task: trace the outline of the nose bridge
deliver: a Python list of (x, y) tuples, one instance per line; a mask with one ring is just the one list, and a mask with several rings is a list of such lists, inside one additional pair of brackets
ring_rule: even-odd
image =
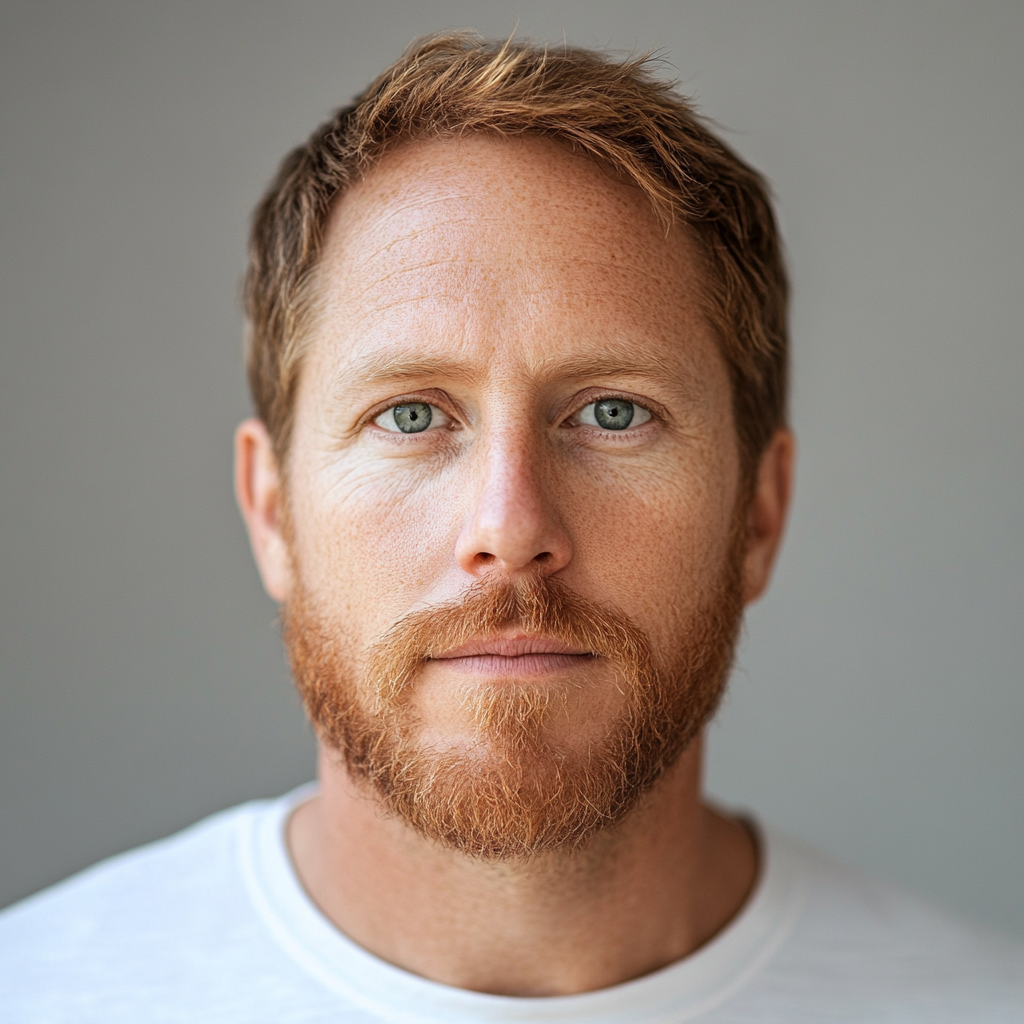
[(463, 569), (475, 574), (495, 569), (511, 572), (538, 568), (547, 573), (556, 571), (567, 563), (571, 554), (571, 544), (549, 489), (550, 467), (545, 464), (549, 455), (542, 430), (525, 416), (510, 414), (501, 426), (493, 425), (482, 439), (474, 498), (458, 544), (457, 559)]
[(524, 436), (524, 431), (499, 432), (489, 440), (485, 457), (484, 483), (481, 491), (480, 512), (506, 530), (521, 522), (524, 527), (529, 519), (544, 514), (546, 503), (543, 456), (535, 439)]

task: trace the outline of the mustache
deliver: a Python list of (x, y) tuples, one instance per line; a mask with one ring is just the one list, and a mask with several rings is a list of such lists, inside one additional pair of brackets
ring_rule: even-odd
[(367, 675), (378, 683), (374, 697), (380, 711), (398, 704), (424, 662), (471, 641), (492, 638), (512, 626), (527, 634), (541, 635), (630, 667), (630, 675), (641, 675), (650, 670), (651, 652), (647, 636), (624, 613), (603, 607), (580, 596), (555, 577), (534, 575), (519, 577), (490, 577), (476, 582), (457, 600), (411, 612), (396, 622), (367, 653)]
[[(420, 608), (396, 619), (375, 644), (357, 646), (341, 620), (299, 586), (282, 609), (284, 633), (295, 681), (322, 744), (337, 754), (353, 779), (368, 786), (384, 808), (424, 836), (462, 853), (485, 858), (508, 858), (583, 847), (592, 836), (622, 820), (713, 715), (728, 673), (742, 609), (739, 564), (734, 558), (704, 603), (677, 621), (679, 643), (668, 661), (654, 656), (649, 638), (622, 611), (587, 600), (554, 576), (484, 577), (451, 602)], [(446, 746), (443, 736), (423, 740), (414, 686), (426, 662), (471, 643), (493, 644), (503, 633), (549, 640), (608, 659), (621, 700), (581, 743), (573, 743), (573, 714), (587, 718), (586, 683), (574, 678), (572, 686), (526, 678), (498, 686), (460, 680), (448, 694), (462, 704), (470, 745)]]

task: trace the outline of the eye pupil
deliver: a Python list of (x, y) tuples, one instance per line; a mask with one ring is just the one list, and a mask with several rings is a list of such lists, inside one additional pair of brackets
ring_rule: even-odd
[(594, 418), (602, 428), (614, 430), (622, 430), (628, 427), (634, 416), (634, 407), (633, 403), (619, 399), (608, 399), (595, 403), (594, 409)]
[(395, 406), (393, 410), (394, 420), (400, 431), (407, 433), (414, 433), (424, 431), (430, 424), (432, 417), (430, 405), (424, 403), (411, 403)]

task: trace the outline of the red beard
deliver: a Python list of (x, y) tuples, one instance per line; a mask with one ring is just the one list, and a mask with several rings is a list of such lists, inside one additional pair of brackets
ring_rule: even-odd
[[(656, 669), (648, 637), (623, 614), (606, 610), (574, 594), (556, 579), (537, 576), (482, 581), (459, 601), (406, 615), (368, 653), (362, 678), (344, 641), (344, 628), (321, 617), (301, 591), (284, 608), (285, 639), (296, 683), (322, 742), (340, 752), (352, 777), (367, 784), (386, 807), (422, 834), (452, 849), (483, 858), (524, 857), (551, 850), (580, 848), (599, 831), (620, 822), (713, 715), (726, 683), (742, 613), (740, 546), (735, 542), (712, 598), (681, 627), (682, 646), (667, 669)], [(478, 741), (472, 748), (437, 749), (416, 740), (418, 717), (412, 704), (417, 674), (427, 659), (473, 639), (491, 636), (510, 627), (553, 638), (606, 659), (615, 669), (624, 699), (599, 740), (579, 751), (554, 743), (546, 725), (566, 707), (566, 689), (551, 683), (476, 684), (467, 692), (463, 703)]]

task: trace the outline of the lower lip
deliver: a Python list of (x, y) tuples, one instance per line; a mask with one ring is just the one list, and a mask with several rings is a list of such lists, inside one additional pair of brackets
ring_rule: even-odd
[(594, 661), (593, 656), (588, 654), (581, 655), (548, 653), (516, 656), (487, 655), (433, 659), (434, 663), (463, 674), (491, 677), (518, 678), (560, 674), (579, 668)]

